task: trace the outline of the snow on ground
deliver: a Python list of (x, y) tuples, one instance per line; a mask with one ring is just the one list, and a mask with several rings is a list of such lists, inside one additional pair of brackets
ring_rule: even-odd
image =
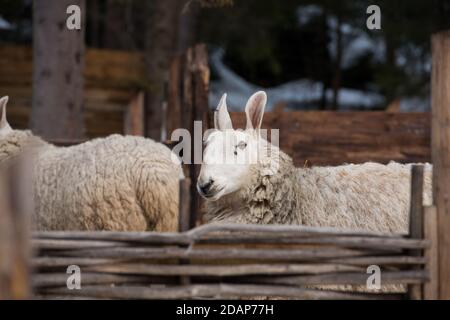
[(0, 17), (0, 30), (11, 30), (13, 29), (13, 25), (7, 21), (1, 16)]
[(429, 97), (428, 98), (410, 97), (404, 97), (400, 99), (400, 111), (403, 112), (426, 112), (431, 110), (431, 101)]
[[(223, 59), (225, 53), (221, 48), (212, 53), (210, 62), (219, 79), (211, 83), (210, 92), (210, 99), (211, 107), (215, 108), (222, 94), (227, 93), (228, 106), (231, 110), (242, 111), (249, 96), (259, 90), (265, 90), (268, 95), (268, 102), (267, 109), (270, 110), (279, 102), (287, 103), (287, 107), (291, 109), (312, 109), (319, 104), (322, 96), (322, 83), (306, 79), (295, 80), (272, 88), (262, 88), (248, 82), (224, 64)], [(356, 28), (344, 22), (341, 26), (343, 37), (342, 69), (344, 70), (354, 65), (361, 57), (370, 54), (374, 62), (383, 63), (385, 56), (385, 45), (381, 38), (368, 33), (364, 30)], [(364, 91), (341, 87), (338, 99), (340, 110), (371, 109), (389, 104), (382, 95), (372, 91)], [(412, 77), (417, 77), (431, 71), (431, 57), (423, 55), (421, 49), (410, 45), (409, 47), (401, 48), (396, 52), (396, 64), (401, 67)], [(400, 97), (400, 111), (426, 111), (430, 109), (429, 98), (409, 97)], [(298, 8), (297, 15), (299, 27), (305, 26), (322, 14), (322, 7), (315, 5), (306, 5)], [(327, 18), (328, 30), (328, 35), (331, 40), (328, 49), (331, 57), (336, 57), (336, 31), (338, 27), (337, 18), (331, 15)], [(332, 101), (333, 91), (329, 88), (326, 93), (327, 101)]]
[[(368, 33), (361, 29), (355, 28), (349, 24), (345, 23), (341, 23), (341, 29), (343, 46), (342, 67), (345, 69), (352, 66), (358, 59), (365, 55), (371, 54), (375, 62), (383, 62), (385, 55), (385, 49), (384, 42), (378, 37), (370, 37)], [(297, 13), (297, 20), (300, 27), (304, 26), (320, 16), (323, 10), (320, 6), (314, 5), (298, 6)], [(328, 46), (328, 50), (331, 56), (336, 58), (337, 38), (338, 19), (334, 16), (330, 14), (327, 18), (328, 34), (330, 41)]]
[[(268, 95), (268, 102), (267, 109), (271, 110), (277, 102), (286, 102), (288, 107), (298, 109), (310, 109), (321, 100), (323, 87), (322, 83), (304, 79), (295, 80), (272, 88), (262, 88), (248, 82), (225, 65), (223, 61), (224, 51), (220, 49), (212, 53), (211, 64), (220, 80), (212, 82), (210, 95), (211, 107), (215, 107), (223, 93), (228, 93), (228, 105), (231, 110), (243, 110), (248, 97), (257, 90), (265, 90)], [(344, 36), (344, 49), (342, 60), (343, 69), (350, 67), (363, 55), (371, 54), (375, 61), (381, 61), (384, 57), (384, 44), (380, 39), (372, 38), (364, 31), (356, 29), (345, 23), (341, 25), (341, 30)], [(374, 92), (367, 92), (346, 88), (340, 88), (338, 103), (344, 110), (361, 109), (369, 109), (385, 104), (384, 97)], [(316, 5), (306, 5), (298, 8), (297, 13), (298, 22), (300, 27), (307, 24), (322, 14), (322, 8)], [(328, 19), (328, 25), (330, 41), (329, 49), (331, 56), (336, 56), (336, 38), (337, 18), (331, 15)], [(332, 101), (333, 92), (329, 88), (326, 93), (327, 101)]]
[[(263, 88), (250, 83), (237, 74), (223, 63), (224, 52), (221, 48), (211, 54), (210, 62), (213, 69), (218, 76), (219, 80), (212, 82), (210, 88), (210, 99), (211, 107), (215, 108), (223, 93), (228, 93), (227, 100), (228, 106), (230, 110), (239, 111), (243, 111), (245, 104), (248, 99), (255, 91), (264, 90), (267, 92), (268, 96), (267, 110), (271, 110), (276, 103), (281, 102), (287, 102), (289, 107), (302, 109), (309, 108), (320, 101), (322, 94), (322, 83), (304, 79), (293, 81), (271, 88)], [(369, 109), (384, 103), (384, 98), (380, 94), (345, 88), (341, 88), (339, 96), (339, 105), (348, 110), (365, 108)], [(332, 90), (328, 89), (326, 93), (328, 102), (332, 100)]]

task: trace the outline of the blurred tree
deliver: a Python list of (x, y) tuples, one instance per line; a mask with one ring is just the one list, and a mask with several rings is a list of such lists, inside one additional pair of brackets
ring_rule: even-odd
[(183, 53), (185, 51), (191, 46), (195, 44), (198, 27), (198, 20), (201, 8), (201, 4), (197, 1), (186, 1), (183, 6), (179, 18), (179, 27), (178, 34), (177, 49), (179, 53)]
[(169, 65), (176, 52), (179, 17), (182, 6), (181, 0), (156, 0), (148, 7), (150, 16), (148, 21), (145, 46), (146, 66), (149, 85), (146, 102), (146, 117), (145, 126), (146, 136), (157, 140), (161, 140), (163, 115), (162, 105), (164, 97), (164, 85), (167, 78)]
[[(84, 132), (83, 121), (83, 85), (84, 53), (85, 49), (84, 40), (84, 22), (85, 0), (40, 0), (34, 1), (33, 22), (33, 91), (31, 121), (31, 127), (34, 132), (46, 138), (64, 138), (71, 139), (83, 137)], [(82, 25), (80, 30), (69, 30), (66, 25), (67, 14), (66, 10), (68, 6), (76, 4), (81, 8), (81, 19)]]
[[(179, 0), (177, 6), (172, 4), (176, 0), (168, 0), (162, 6), (159, 0), (146, 1), (136, 0), (90, 0), (87, 4), (87, 44), (91, 46), (124, 50), (145, 50), (149, 62), (148, 71), (150, 75), (149, 90), (155, 97), (162, 86), (158, 74), (163, 74), (173, 53), (182, 51), (195, 42), (199, 41), (208, 43), (211, 48), (217, 47), (225, 48), (225, 63), (250, 82), (265, 87), (275, 86), (291, 81), (305, 79), (323, 84), (322, 96), (317, 105), (322, 108), (337, 108), (338, 94), (341, 87), (375, 91), (386, 97), (387, 103), (400, 97), (422, 95), (425, 99), (429, 93), (430, 59), (429, 39), (432, 32), (450, 28), (450, 0), (376, 0), (382, 12), (381, 30), (370, 30), (366, 28), (366, 8), (374, 2), (367, 0), (264, 0)], [(14, 25), (14, 30), (0, 30), (1, 41), (12, 41), (16, 43), (25, 43), (30, 40), (30, 0), (0, 0), (0, 11), (2, 16)], [(349, 65), (346, 58), (353, 49), (348, 44), (362, 35), (373, 42), (377, 48), (359, 56)], [(149, 114), (161, 115), (160, 109), (148, 108)], [(325, 94), (333, 91), (329, 102)], [(175, 47), (166, 51), (168, 42)], [(156, 55), (155, 61), (150, 57)], [(301, 21), (305, 16), (307, 21)], [(153, 66), (156, 71), (153, 76)]]
[(11, 24), (12, 28), (6, 32), (0, 28), (0, 43), (8, 42), (19, 43), (29, 43), (31, 40), (31, 36), (30, 32), (31, 26), (31, 9), (30, 5), (25, 2), (27, 1), (7, 0), (0, 0), (0, 16)]
[(103, 36), (104, 46), (108, 48), (128, 50), (133, 50), (137, 49), (136, 34), (143, 36), (135, 28), (135, 19), (137, 18), (134, 11), (134, 7), (140, 3), (142, 6), (142, 1), (130, 0), (106, 0), (104, 7), (104, 25), (105, 31)]
[(87, 2), (86, 23), (87, 28), (86, 37), (86, 43), (93, 47), (100, 47), (101, 40), (101, 29), (102, 25), (101, 20), (101, 5), (100, 0), (90, 0)]

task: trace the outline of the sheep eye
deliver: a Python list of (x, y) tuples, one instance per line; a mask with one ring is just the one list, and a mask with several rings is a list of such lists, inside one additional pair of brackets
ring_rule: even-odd
[(246, 142), (242, 141), (237, 145), (238, 148), (242, 150), (246, 148), (247, 144)]

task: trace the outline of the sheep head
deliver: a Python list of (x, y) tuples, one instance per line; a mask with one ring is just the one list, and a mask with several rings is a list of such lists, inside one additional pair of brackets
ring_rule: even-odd
[(5, 136), (9, 133), (12, 132), (12, 128), (10, 126), (7, 121), (6, 114), (6, 107), (8, 100), (8, 96), (7, 96), (0, 98), (0, 138), (1, 136)]
[(255, 170), (261, 169), (262, 164), (266, 163), (268, 159), (273, 160), (273, 153), (269, 156), (267, 151), (275, 148), (261, 136), (261, 125), (267, 99), (266, 92), (260, 91), (252, 95), (249, 99), (246, 105), (245, 110), (247, 122), (245, 130), (234, 130), (230, 116), (227, 109), (226, 100), (226, 93), (222, 96), (214, 116), (215, 129), (207, 137), (204, 144), (203, 161), (197, 183), (197, 188), (199, 192), (205, 199), (213, 201), (219, 199), (223, 196), (237, 191), (251, 183)]

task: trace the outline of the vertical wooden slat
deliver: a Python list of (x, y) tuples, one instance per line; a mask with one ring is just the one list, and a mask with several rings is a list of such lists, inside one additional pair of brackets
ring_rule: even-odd
[(193, 57), (193, 52), (191, 47), (186, 52), (183, 57), (182, 64), (182, 76), (180, 80), (182, 87), (182, 106), (181, 110), (182, 114), (182, 118), (184, 127), (190, 130), (193, 128), (193, 88), (191, 72), (192, 63)]
[(28, 164), (27, 157), (19, 159), (0, 168), (0, 299), (23, 299), (29, 297), (29, 258), (30, 254), (29, 243), (29, 217), (32, 204), (28, 188), (30, 187), (29, 172), (26, 167)]
[(191, 179), (190, 195), (190, 210), (189, 227), (195, 227), (197, 207), (197, 198), (194, 192), (195, 188), (196, 174), (195, 168), (193, 163), (194, 159), (194, 145), (195, 141), (194, 132), (194, 92), (193, 79), (192, 75), (194, 54), (193, 49), (189, 48), (184, 55), (183, 63), (184, 62), (182, 78), (181, 80), (183, 88), (182, 93), (182, 116), (184, 128), (188, 129), (191, 135), (190, 146), (190, 159), (191, 163), (188, 164), (187, 176)]
[(182, 128), (182, 124), (181, 103), (180, 82), (181, 62), (182, 56), (176, 56), (172, 61), (170, 66), (169, 73), (169, 80), (167, 94), (167, 101), (168, 105), (167, 110), (167, 117), (166, 121), (167, 125), (167, 136), (169, 140), (171, 135), (175, 129)]
[(194, 47), (195, 57), (194, 65), (195, 101), (195, 120), (201, 120), (203, 127), (203, 131), (206, 131), (209, 127), (209, 119), (210, 115), (209, 110), (209, 91), (210, 71), (208, 65), (208, 60), (207, 49), (204, 44), (199, 44)]
[(429, 300), (433, 300), (438, 299), (439, 286), (438, 279), (438, 252), (437, 221), (437, 216), (436, 207), (432, 206), (424, 207), (424, 238), (430, 241), (430, 247), (425, 250), (425, 256), (427, 261), (426, 268), (429, 274), (429, 281), (424, 284), (423, 294), (423, 298)]
[(144, 92), (141, 91), (136, 95), (132, 99), (127, 107), (125, 112), (124, 123), (124, 133), (127, 135), (143, 136), (145, 134), (144, 129)]
[(184, 179), (180, 180), (179, 197), (179, 232), (184, 232), (190, 229), (190, 188), (191, 182), (189, 178)]
[(419, 239), (423, 238), (423, 181), (424, 167), (421, 165), (413, 165), (411, 171), (411, 189), (410, 210), (410, 214), (409, 233), (411, 238), (415, 238)]
[[(193, 121), (201, 121), (202, 134), (209, 128), (209, 101), (208, 97), (209, 87), (209, 80), (210, 74), (209, 72), (207, 50), (205, 44), (198, 44), (193, 48), (194, 56), (192, 68), (193, 86)], [(201, 212), (202, 200), (199, 196), (194, 183), (191, 187), (192, 197), (192, 206), (191, 228), (201, 223), (202, 217), (200, 213)], [(198, 158), (193, 158), (194, 164), (191, 168), (191, 180), (196, 181), (200, 171), (200, 167), (202, 150), (202, 137), (194, 137), (195, 139), (192, 148), (194, 155), (198, 155)]]
[(30, 224), (31, 214), (34, 208), (32, 188), (32, 153), (27, 150), (13, 165), (9, 173), (10, 194), (13, 217), (14, 243), (15, 247), (14, 252), (14, 264), (12, 290), (13, 298), (18, 299), (23, 299), (29, 297), (30, 293), (30, 258), (31, 254), (30, 243), (31, 234), (30, 230), (31, 228)]
[(190, 179), (190, 209), (189, 228), (195, 227), (199, 223), (200, 200), (196, 188), (196, 182), (200, 167), (202, 149), (202, 136), (195, 135), (196, 121), (201, 121), (201, 128), (203, 132), (209, 127), (208, 118), (209, 118), (208, 109), (209, 104), (208, 99), (209, 73), (208, 60), (206, 46), (201, 44), (188, 49), (184, 54), (177, 57), (172, 61), (169, 72), (168, 95), (167, 100), (168, 104), (167, 111), (167, 137), (170, 137), (173, 130), (180, 128), (184, 128), (190, 131), (190, 150), (183, 150), (183, 152), (189, 152), (190, 158), (190, 163), (185, 163), (184, 170), (185, 176)]
[[(423, 239), (423, 174), (424, 170), (422, 165), (413, 165), (411, 172), (411, 186), (410, 209), (409, 234), (410, 238)], [(410, 299), (418, 300), (422, 298), (422, 289), (420, 284), (408, 285), (408, 291)], [(419, 256), (422, 254), (421, 250), (415, 250), (411, 252), (411, 254)]]
[(432, 71), (432, 140), (433, 184), (433, 202), (437, 210), (439, 266), (439, 299), (450, 299), (450, 193), (449, 189), (450, 183), (450, 31), (435, 34), (432, 37), (432, 60), (433, 64)]
[(11, 219), (12, 215), (9, 200), (7, 195), (9, 194), (7, 183), (6, 174), (4, 170), (0, 172), (0, 300), (12, 298), (11, 290), (12, 256), (13, 245), (12, 243), (12, 223)]
[[(180, 180), (179, 197), (179, 232), (184, 232), (190, 230), (190, 217), (191, 219), (190, 210), (190, 204), (191, 196), (190, 187), (191, 183), (189, 178), (185, 178)], [(180, 276), (180, 284), (185, 285), (190, 284), (190, 277), (186, 276)], [(180, 259), (179, 263), (182, 265), (185, 264), (189, 264), (189, 260)]]

